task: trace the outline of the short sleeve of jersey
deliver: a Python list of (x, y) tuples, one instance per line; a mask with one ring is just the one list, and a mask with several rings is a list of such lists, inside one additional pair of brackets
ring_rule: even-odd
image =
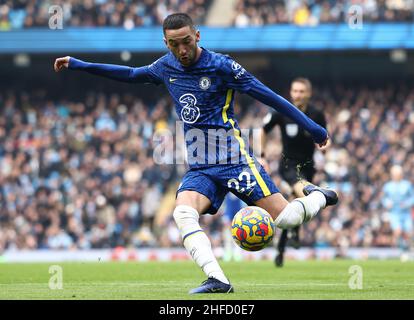
[(244, 93), (250, 90), (256, 80), (256, 78), (248, 72), (238, 63), (229, 56), (223, 56), (220, 62), (219, 67), (218, 73), (223, 77), (224, 83), (228, 88)]
[(163, 78), (162, 76), (163, 72), (162, 68), (163, 69), (161, 61), (162, 57), (151, 64), (147, 66), (148, 74), (150, 82), (158, 85), (163, 83)]

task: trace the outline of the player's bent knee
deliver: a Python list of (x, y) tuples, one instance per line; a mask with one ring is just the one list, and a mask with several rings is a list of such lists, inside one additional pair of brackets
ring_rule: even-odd
[(274, 221), (275, 221), (285, 209), (287, 207), (288, 203), (286, 204), (282, 204), (280, 205), (275, 209), (268, 211), (270, 215), (271, 215)]
[(188, 233), (200, 229), (199, 220), (199, 215), (197, 211), (193, 208), (187, 205), (178, 205), (175, 209), (173, 213), (173, 217), (181, 234), (184, 236)]
[(198, 221), (199, 219), (199, 215), (196, 209), (193, 208), (187, 205), (177, 205), (173, 213), (174, 220), (175, 220), (177, 224), (183, 220), (190, 219), (192, 219)]
[(259, 206), (265, 210), (271, 215), (273, 219), (276, 219), (279, 215), (286, 207), (289, 203), (283, 196), (283, 195), (279, 193), (275, 193), (271, 195), (263, 198), (255, 202), (255, 205)]
[(210, 207), (211, 203), (209, 199), (206, 196), (195, 191), (185, 190), (186, 191), (179, 192), (177, 196), (176, 203), (176, 207), (180, 206), (182, 205), (187, 206), (195, 210), (199, 213), (202, 214)]
[(280, 192), (278, 192), (262, 198), (255, 202), (255, 205), (261, 207), (270, 213), (273, 214), (277, 215), (284, 210), (284, 209), (288, 204), (289, 203)]

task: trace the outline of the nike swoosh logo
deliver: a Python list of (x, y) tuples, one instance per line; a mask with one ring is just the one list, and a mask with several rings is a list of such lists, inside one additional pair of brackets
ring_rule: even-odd
[(177, 80), (179, 79), (175, 78), (171, 78), (170, 76), (169, 81), (171, 83), (172, 83), (176, 81)]

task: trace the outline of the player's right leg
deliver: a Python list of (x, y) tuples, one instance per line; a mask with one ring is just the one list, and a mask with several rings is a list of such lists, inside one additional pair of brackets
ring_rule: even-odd
[(185, 176), (182, 184), (177, 192), (176, 205), (173, 215), (183, 240), (184, 246), (193, 259), (202, 270), (206, 274), (208, 278), (201, 286), (190, 291), (190, 293), (232, 293), (234, 289), (225, 275), (213, 253), (210, 240), (202, 229), (199, 223), (200, 214), (207, 213), (215, 213), (223, 200), (214, 195), (220, 193), (213, 181), (202, 175), (190, 171)]
[[(300, 225), (312, 219), (319, 211), (327, 206), (336, 204), (338, 200), (338, 196), (335, 191), (318, 187), (310, 184), (303, 189), (306, 196), (294, 199), (290, 204), (281, 193), (263, 167), (256, 160), (254, 163), (250, 162), (247, 166), (244, 164), (233, 165), (230, 167), (225, 167), (225, 172), (218, 173), (217, 178), (223, 186), (225, 186), (241, 199), (250, 205), (255, 205), (261, 207), (271, 215), (275, 222), (275, 226), (282, 229), (290, 229)], [(237, 181), (235, 177), (239, 177)]]
[(277, 267), (281, 267), (283, 266), (284, 254), (285, 251), (288, 238), (288, 231), (287, 229), (283, 229), (282, 232), (278, 242), (277, 249), (277, 254), (275, 258), (275, 264)]

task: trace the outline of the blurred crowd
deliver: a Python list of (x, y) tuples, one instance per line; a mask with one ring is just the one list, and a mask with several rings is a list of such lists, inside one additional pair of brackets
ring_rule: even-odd
[(151, 232), (155, 214), (163, 194), (176, 178), (177, 168), (173, 166), (163, 166), (153, 163), (153, 133), (166, 127), (170, 108), (166, 100), (162, 99), (155, 105), (144, 104), (142, 100), (127, 95), (122, 97), (115, 95), (91, 94), (83, 101), (49, 101), (43, 91), (27, 93), (9, 93), (0, 97), (0, 251), (6, 247), (29, 248), (96, 248), (148, 244), (155, 241)]
[(260, 26), (270, 24), (294, 24), (302, 26), (313, 26), (324, 23), (334, 23), (347, 22), (351, 19), (354, 24), (355, 17), (362, 17), (364, 22), (391, 22), (395, 21), (404, 22), (414, 22), (414, 0), (312, 0), (308, 1), (298, 0), (238, 0), (236, 4), (233, 24), (238, 27), (251, 26)]
[(167, 15), (177, 12), (185, 12), (190, 14), (196, 24), (203, 24), (211, 0), (130, 0), (126, 1), (116, 0), (45, 0), (40, 1), (32, 0), (2, 0), (0, 3), (0, 30), (17, 29), (35, 27), (47, 27), (49, 23), (49, 18), (58, 11), (49, 8), (54, 5), (60, 6), (62, 10), (64, 26), (79, 27), (123, 27), (127, 29), (143, 26), (147, 26), (162, 25), (163, 20)]
[[(131, 94), (105, 94), (91, 91), (84, 100), (50, 100), (45, 91), (19, 92), (10, 91), (0, 93), (0, 250), (48, 248), (81, 249), (94, 248), (159, 246), (164, 247), (181, 246), (181, 239), (171, 215), (173, 209), (176, 189), (185, 171), (185, 165), (162, 165), (153, 160), (154, 135), (166, 128), (175, 133), (176, 121), (175, 110), (169, 98), (160, 98), (155, 104)], [(397, 164), (402, 166), (405, 179), (414, 182), (414, 88), (401, 84), (373, 89), (361, 86), (315, 87), (313, 104), (325, 110), (333, 143), (324, 156), (318, 151), (315, 158), (317, 169), (315, 184), (328, 184), (340, 191), (340, 204), (325, 210), (315, 219), (306, 224), (302, 231), (303, 245), (317, 247), (333, 246), (341, 248), (358, 246), (396, 247), (398, 240), (390, 225), (389, 213), (382, 203), (382, 188), (389, 179), (390, 166)], [(239, 100), (235, 107), (241, 128), (259, 128), (269, 108), (257, 102)], [(223, 223), (222, 207), (218, 215), (202, 217), (202, 223), (210, 235), (214, 246), (223, 245), (223, 231), (228, 232)], [(277, 173), (280, 154), (279, 131), (273, 129), (266, 149), (272, 176), (280, 187), (281, 183)]]
[[(116, 0), (46, 0), (39, 1), (32, 0), (0, 0), (0, 31), (5, 30), (48, 26), (50, 17), (57, 13), (52, 6), (57, 4), (62, 10), (63, 26), (102, 27), (123, 27), (129, 30), (135, 27), (161, 25), (164, 18), (168, 15), (175, 12), (185, 12), (189, 14), (197, 25), (206, 24), (206, 18), (213, 0), (130, 0), (126, 1)], [(312, 0), (308, 1), (298, 0), (236, 0), (233, 12), (225, 12), (233, 17), (232, 24), (239, 27), (255, 25), (260, 26), (270, 24), (290, 24), (314, 26), (323, 23), (333, 23), (346, 22), (353, 17), (363, 15), (363, 21), (370, 22), (414, 22), (414, 0)]]

